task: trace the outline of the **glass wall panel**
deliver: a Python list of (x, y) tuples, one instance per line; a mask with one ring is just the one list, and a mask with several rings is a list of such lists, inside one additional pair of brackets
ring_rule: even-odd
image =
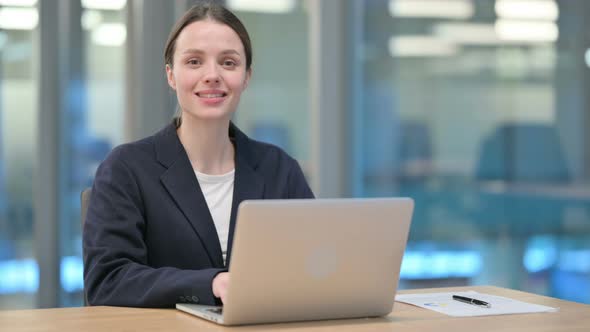
[(301, 163), (305, 172), (310, 156), (309, 144), (310, 126), (308, 87), (308, 18), (302, 1), (281, 1), (272, 2), (225, 1), (229, 8), (235, 11), (248, 30), (252, 42), (253, 52), (253, 75), (247, 90), (242, 96), (241, 104), (235, 116), (236, 123), (244, 132), (253, 138), (275, 144), (283, 148)]
[(364, 57), (355, 65), (361, 67), (363, 92), (356, 114), (361, 123), (356, 137), (363, 148), (357, 157), (363, 162), (354, 176), (361, 185), (355, 194), (361, 196), (403, 195), (415, 198), (416, 206), (410, 240), (402, 269), (402, 286), (407, 287), (489, 284), (519, 289), (590, 303), (590, 191), (588, 187), (588, 138), (583, 129), (588, 120), (588, 64), (583, 60), (588, 46), (588, 18), (590, 7), (586, 0), (538, 1), (534, 10), (515, 7), (502, 0), (460, 0), (423, 3), (409, 0), (365, 0), (355, 19), (363, 23), (363, 36), (359, 46)]
[(22, 7), (0, 6), (0, 73), (0, 309), (30, 308), (36, 306), (36, 294), (38, 287), (38, 267), (34, 252), (32, 182), (36, 158), (37, 108), (38, 86), (35, 68), (36, 41), (36, 30), (38, 22), (37, 8), (31, 7)]
[(72, 30), (74, 49), (69, 50), (69, 55), (77, 65), (70, 64), (70, 81), (68, 95), (70, 99), (67, 106), (62, 111), (62, 124), (65, 129), (62, 133), (62, 165), (63, 187), (60, 188), (63, 208), (60, 235), (61, 275), (61, 287), (60, 306), (78, 306), (83, 304), (83, 273), (80, 204), (80, 194), (86, 188), (91, 187), (96, 168), (114, 146), (123, 143), (123, 124), (125, 116), (125, 52), (126, 28), (125, 1), (112, 2), (118, 6), (107, 8), (92, 6), (92, 2), (83, 1), (81, 10), (75, 17), (63, 18), (74, 20), (80, 30), (79, 39)]

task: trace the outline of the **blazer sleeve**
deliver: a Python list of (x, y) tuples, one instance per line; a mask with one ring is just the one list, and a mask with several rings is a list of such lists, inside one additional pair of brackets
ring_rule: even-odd
[(292, 159), (292, 163), (293, 163), (288, 176), (288, 198), (295, 199), (310, 199), (315, 198), (313, 193), (309, 186), (305, 177), (299, 164), (296, 160)]
[(121, 149), (116, 149), (101, 165), (97, 171), (83, 231), (84, 273), (85, 293), (90, 305), (103, 305), (145, 307), (172, 307), (178, 302), (187, 302), (205, 304), (218, 304), (211, 290), (212, 279), (223, 270), (214, 268), (198, 270), (185, 270), (172, 267), (153, 268), (148, 265), (148, 251), (143, 236), (147, 222), (144, 217), (144, 208), (136, 176), (124, 162)]

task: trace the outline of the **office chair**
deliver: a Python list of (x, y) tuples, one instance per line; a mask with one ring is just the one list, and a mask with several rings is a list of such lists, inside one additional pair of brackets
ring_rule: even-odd
[[(81, 203), (81, 228), (83, 232), (83, 230), (88, 207), (90, 201), (91, 195), (91, 188), (87, 188), (81, 192), (81, 197), (80, 195)], [(84, 297), (84, 306), (88, 306), (88, 303), (86, 295), (85, 290), (83, 291)]]
[(91, 188), (87, 188), (82, 191), (81, 196), (81, 223), (82, 229), (83, 229), (86, 216), (87, 212), (87, 210), (91, 195)]
[(557, 131), (553, 126), (538, 124), (506, 124), (499, 127), (488, 137), (483, 141), (475, 174), (477, 180), (499, 180), (511, 182), (540, 183), (568, 183), (571, 179), (565, 156)]

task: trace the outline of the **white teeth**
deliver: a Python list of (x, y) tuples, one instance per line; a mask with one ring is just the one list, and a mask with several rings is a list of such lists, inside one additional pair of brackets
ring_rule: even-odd
[(223, 97), (223, 94), (199, 94), (200, 97), (207, 98), (218, 98)]

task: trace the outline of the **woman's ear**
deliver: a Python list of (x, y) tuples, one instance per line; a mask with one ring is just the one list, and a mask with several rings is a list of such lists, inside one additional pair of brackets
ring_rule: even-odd
[(252, 75), (252, 68), (250, 68), (246, 71), (246, 75), (245, 77), (243, 90), (245, 90), (247, 87), (249, 83), (250, 79)]
[(169, 64), (166, 64), (166, 68), (165, 66), (166, 71), (167, 81), (170, 87), (174, 90), (176, 90), (176, 84), (175, 79), (172, 68)]

